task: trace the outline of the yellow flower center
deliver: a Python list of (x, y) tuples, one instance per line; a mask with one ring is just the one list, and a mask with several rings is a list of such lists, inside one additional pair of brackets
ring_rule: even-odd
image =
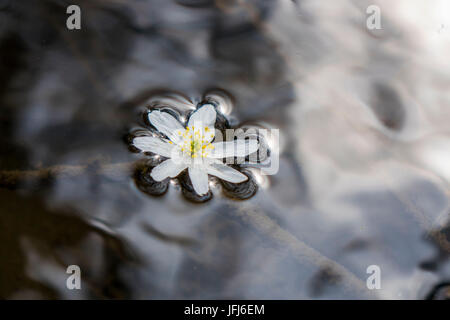
[[(191, 127), (187, 127), (184, 132), (179, 132), (183, 139), (181, 151), (192, 158), (202, 157), (201, 158), (208, 156), (210, 150), (215, 148), (212, 144), (206, 140), (206, 132), (210, 132), (210, 128), (206, 127), (204, 129), (204, 134), (202, 128), (197, 128), (193, 126)], [(214, 137), (211, 133), (209, 137)]]

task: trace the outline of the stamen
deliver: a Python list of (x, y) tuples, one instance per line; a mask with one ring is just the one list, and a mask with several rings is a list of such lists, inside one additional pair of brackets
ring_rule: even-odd
[(214, 148), (203, 133), (206, 132), (211, 132), (211, 137), (215, 136), (214, 135), (209, 127), (201, 128), (197, 128), (194, 126), (190, 126), (192, 127), (187, 127), (183, 133), (183, 142), (181, 146), (181, 151), (192, 158), (205, 157), (209, 155), (208, 150)]

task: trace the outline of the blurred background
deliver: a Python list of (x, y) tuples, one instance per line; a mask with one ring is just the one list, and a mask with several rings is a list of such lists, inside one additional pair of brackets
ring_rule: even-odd
[[(450, 299), (450, 223), (449, 218), (450, 140), (450, 2), (446, 0), (296, 0), (146, 0), (24, 1), (0, 0), (0, 298), (13, 299)], [(249, 200), (237, 201), (222, 196), (216, 187), (213, 199), (204, 204), (193, 204), (182, 197), (179, 186), (173, 185), (162, 197), (152, 197), (136, 189), (128, 164), (143, 158), (129, 151), (124, 137), (139, 119), (138, 107), (158, 91), (178, 92), (197, 102), (209, 88), (219, 88), (231, 94), (235, 103), (230, 115), (241, 123), (258, 122), (280, 129), (280, 169), (277, 175), (261, 177), (257, 194)], [(81, 30), (66, 29), (67, 7), (73, 3), (81, 7)], [(80, 265), (82, 290), (66, 289), (67, 266)], [(378, 5), (381, 11), (381, 29), (369, 30), (366, 25), (368, 5)], [(381, 290), (369, 290), (366, 284), (368, 266), (380, 266)]]

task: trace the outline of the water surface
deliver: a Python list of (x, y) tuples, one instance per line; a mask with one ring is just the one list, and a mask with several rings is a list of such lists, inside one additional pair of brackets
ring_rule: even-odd
[[(166, 0), (138, 1), (75, 1), (82, 9), (82, 30), (66, 30), (66, 1), (0, 1), (0, 258), (0, 298), (73, 299), (77, 298), (200, 299), (252, 298), (257, 299), (416, 299), (449, 297), (450, 265), (449, 183), (450, 179), (449, 98), (450, 10), (446, 0), (389, 1), (385, 0), (293, 1), (254, 0), (250, 1)], [(171, 185), (167, 194), (151, 198), (136, 187), (129, 165), (142, 158), (128, 150), (126, 136), (139, 120), (140, 106), (157, 91), (179, 92), (196, 102), (210, 88), (220, 88), (232, 95), (235, 103), (230, 116), (240, 123), (267, 123), (281, 131), (279, 174), (265, 178), (255, 196), (245, 201), (234, 201), (215, 189), (213, 200), (200, 205), (185, 200), (178, 185)], [(382, 30), (366, 29), (367, 5), (378, 4), (382, 11)], [(78, 264), (82, 271), (82, 290), (66, 289), (67, 265)], [(366, 289), (366, 268), (376, 264), (381, 270), (381, 290)]]

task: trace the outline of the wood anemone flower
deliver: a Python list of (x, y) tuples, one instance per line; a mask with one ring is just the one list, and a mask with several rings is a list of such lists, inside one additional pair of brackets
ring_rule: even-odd
[(213, 142), (215, 135), (216, 110), (212, 104), (205, 104), (192, 113), (185, 128), (175, 117), (166, 112), (155, 110), (148, 114), (149, 122), (161, 133), (165, 135), (168, 139), (151, 136), (140, 136), (133, 139), (132, 144), (142, 152), (149, 152), (169, 158), (153, 168), (150, 175), (156, 181), (161, 181), (169, 177), (173, 178), (179, 175), (183, 170), (187, 169), (195, 192), (199, 195), (207, 194), (209, 190), (208, 174), (229, 182), (238, 183), (245, 182), (249, 178), (237, 170), (223, 163), (220, 159), (231, 157), (244, 157), (258, 150), (259, 146), (258, 141), (240, 139), (231, 141), (219, 142)]

